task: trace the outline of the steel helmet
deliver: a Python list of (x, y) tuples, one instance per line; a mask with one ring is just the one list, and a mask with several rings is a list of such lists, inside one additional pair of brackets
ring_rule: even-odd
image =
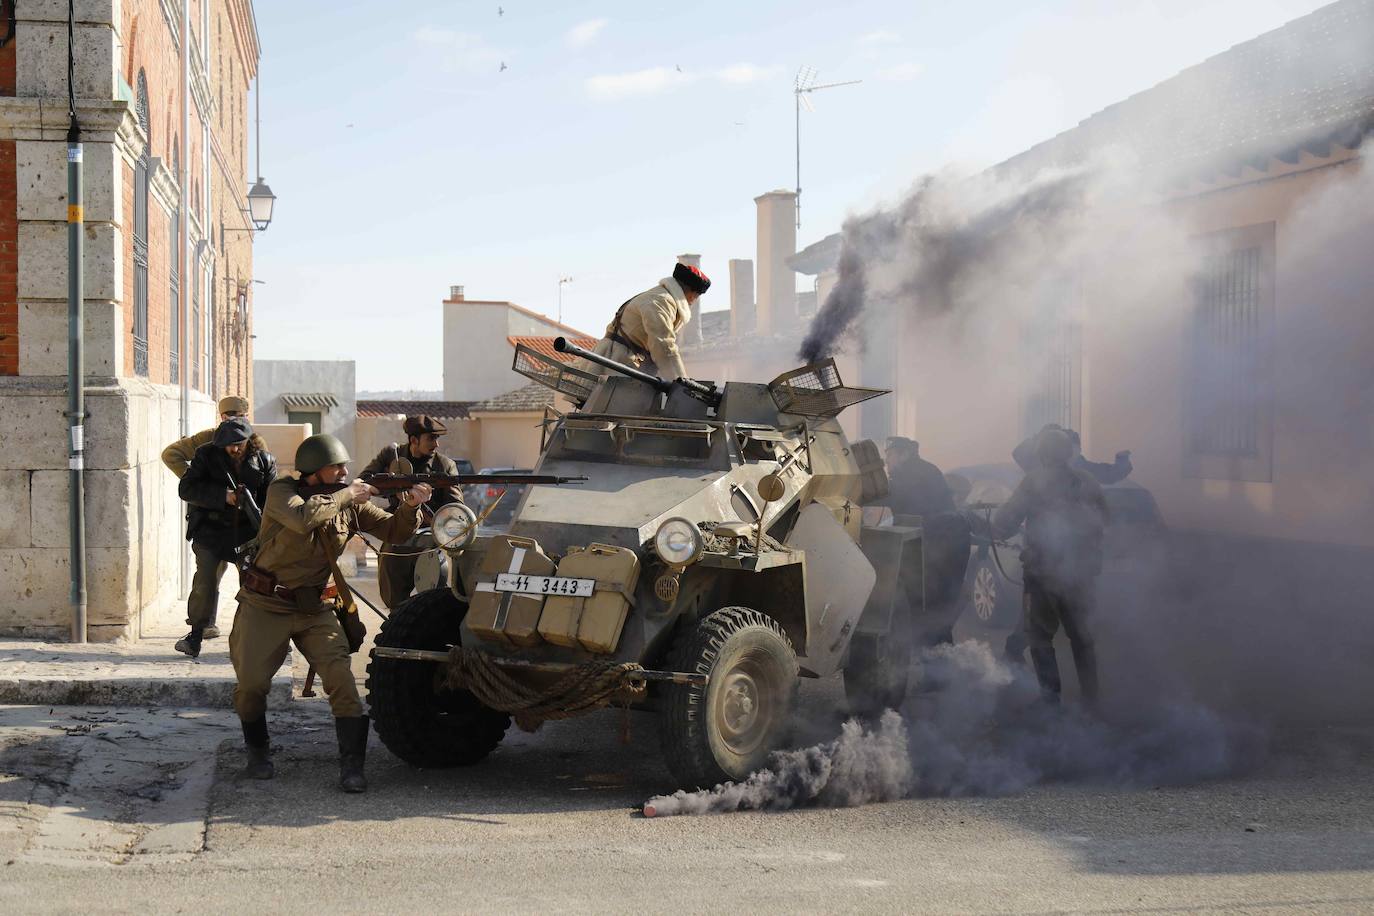
[(316, 434), (305, 439), (298, 448), (295, 455), (295, 468), (303, 476), (315, 473), (325, 467), (350, 461), (350, 457), (342, 442), (331, 434)]

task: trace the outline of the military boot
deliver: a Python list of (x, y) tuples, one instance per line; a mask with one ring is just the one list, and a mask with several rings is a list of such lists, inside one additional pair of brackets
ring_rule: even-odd
[(1058, 705), (1060, 700), (1061, 686), (1060, 674), (1057, 662), (1056, 652), (1053, 647), (1036, 648), (1032, 646), (1030, 653), (1035, 673), (1040, 686), (1042, 698), (1052, 705)]
[(1082, 698), (1084, 705), (1091, 709), (1096, 709), (1098, 700), (1098, 680), (1095, 647), (1091, 644), (1083, 644), (1076, 647), (1074, 653), (1074, 661)]
[(335, 719), (340, 755), (340, 788), (346, 793), (361, 793), (366, 791), (365, 760), (370, 721), (366, 715), (355, 717), (339, 717)]
[(274, 766), (270, 758), (270, 745), (265, 716), (252, 722), (241, 721), (248, 759), (244, 775), (252, 779), (264, 780), (274, 778)]
[(203, 639), (205, 635), (205, 628), (200, 626), (192, 626), (189, 633), (174, 644), (174, 649), (194, 659), (199, 656)]

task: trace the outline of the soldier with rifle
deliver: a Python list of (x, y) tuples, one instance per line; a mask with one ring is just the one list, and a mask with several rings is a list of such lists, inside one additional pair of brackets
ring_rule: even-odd
[(229, 563), (238, 568), (241, 550), (256, 537), (261, 519), (257, 508), (277, 474), (276, 462), (245, 418), (232, 416), (217, 427), (210, 442), (198, 446), (179, 484), (179, 495), (188, 505), (187, 539), (191, 541), (196, 566), (187, 605), (188, 634), (176, 642), (174, 649), (196, 659), (216, 619), (220, 581)]
[[(442, 421), (427, 415), (407, 416), (402, 426), (408, 441), (404, 447), (393, 443), (382, 449), (364, 470), (364, 475), (383, 473), (457, 476), (458, 468), (453, 459), (438, 452), (439, 438), (448, 432)], [(416, 535), (401, 543), (383, 543), (378, 569), (378, 586), (382, 600), (388, 608), (394, 608), (409, 597), (415, 586), (415, 570), (418, 557), (424, 549), (433, 547), (432, 543), (423, 543)], [(461, 489), (457, 485), (444, 486), (433, 487), (433, 494), (422, 511), (421, 525), (444, 505), (462, 501)], [(395, 511), (400, 498), (398, 494), (387, 494), (390, 510)], [(444, 556), (441, 561), (441, 571), (446, 561)]]
[(369, 728), (350, 663), (350, 654), (361, 647), (365, 633), (337, 560), (347, 541), (360, 531), (371, 533), (388, 543), (403, 542), (415, 530), (417, 509), (431, 498), (432, 490), (425, 482), (408, 484), (393, 515), (368, 501), (382, 491), (360, 480), (348, 481), (348, 452), (337, 438), (323, 433), (305, 439), (296, 452), (295, 465), (300, 476), (279, 478), (268, 489), (255, 561), (243, 571), (238, 610), (230, 637), (230, 654), (237, 679), (233, 703), (241, 721), (248, 756), (247, 777), (268, 780), (274, 775), (265, 713), (272, 677), (281, 665), (292, 641), (321, 676), (334, 715), (340, 755), (340, 787), (346, 792), (366, 791), (364, 761)]

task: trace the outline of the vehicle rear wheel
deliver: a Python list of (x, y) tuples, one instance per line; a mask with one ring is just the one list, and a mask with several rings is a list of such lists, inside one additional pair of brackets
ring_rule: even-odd
[(678, 636), (668, 658), (672, 670), (710, 675), (708, 686), (667, 685), (660, 709), (660, 743), (669, 768), (683, 788), (709, 788), (723, 781), (743, 779), (764, 764), (785, 739), (797, 689), (798, 666), (794, 649), (779, 624), (763, 613), (740, 606), (717, 610)]
[[(369, 708), (374, 728), (384, 745), (396, 756), (417, 767), (442, 768), (473, 764), (485, 758), (501, 741), (511, 721), (507, 714), (485, 707), (468, 691), (444, 687), (442, 666), (437, 663), (378, 658), (369, 660), (367, 684)], [(398, 606), (384, 622), (374, 644), (378, 646), (433, 650), (442, 650), (459, 643), (459, 628), (468, 606), (445, 588), (418, 593)]]
[(913, 653), (910, 640), (896, 635), (882, 637), (868, 634), (858, 634), (851, 640), (848, 659), (843, 672), (844, 689), (851, 713), (872, 718), (889, 708), (900, 710), (908, 690)]

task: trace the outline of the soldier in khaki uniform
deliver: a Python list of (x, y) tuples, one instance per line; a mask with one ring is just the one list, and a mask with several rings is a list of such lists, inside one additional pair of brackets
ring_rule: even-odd
[(346, 792), (365, 792), (364, 760), (369, 726), (350, 665), (350, 646), (336, 614), (337, 587), (346, 589), (335, 563), (349, 537), (363, 530), (390, 542), (404, 540), (415, 529), (417, 508), (431, 497), (430, 487), (420, 484), (405, 493), (394, 516), (368, 502), (379, 491), (357, 479), (331, 494), (301, 497), (301, 485), (346, 484), (349, 455), (337, 438), (326, 434), (308, 437), (297, 450), (295, 464), (300, 476), (279, 478), (268, 488), (255, 564), (245, 571), (230, 643), (230, 654), (238, 682), (233, 695), (248, 750), (248, 777), (267, 780), (274, 775), (265, 712), (272, 677), (285, 659), (289, 643), (294, 642), (321, 677), (335, 720), (340, 753), (341, 787)]
[[(161, 460), (178, 479), (184, 476), (197, 449), (201, 446), (211, 442), (217, 427), (211, 427), (180, 439), (169, 445), (161, 453)], [(220, 399), (217, 406), (220, 414), (220, 423), (235, 417), (248, 417), (249, 405), (246, 399), (236, 396), (227, 396)]]
[[(670, 380), (688, 376), (675, 338), (691, 317), (691, 306), (710, 288), (710, 280), (697, 268), (678, 262), (671, 277), (665, 278), (655, 287), (629, 299), (620, 308), (594, 352)], [(597, 365), (588, 369), (604, 375), (605, 370)]]
[[(439, 437), (447, 433), (447, 428), (441, 421), (427, 415), (407, 416), (402, 427), (408, 438), (407, 446), (387, 445), (364, 469), (364, 473), (435, 474), (455, 476), (459, 474), (458, 466), (452, 459), (438, 452)], [(418, 554), (423, 550), (434, 547), (431, 540), (421, 544), (413, 536), (404, 543), (384, 543), (378, 566), (378, 583), (381, 596), (388, 608), (394, 608), (408, 598), (415, 587), (415, 571)], [(435, 489), (426, 507), (429, 515), (446, 505), (462, 501), (461, 489), (454, 487)], [(398, 498), (393, 496), (388, 498), (392, 512), (396, 509)], [(445, 559), (441, 557), (441, 569)]]
[[(188, 603), (187, 624), (193, 628), (200, 627), (202, 639), (214, 639), (220, 637), (220, 630), (216, 625), (218, 585), (225, 568), (215, 563), (202, 569), (200, 555), (196, 554), (197, 566)], [(180, 439), (166, 447), (161, 454), (161, 459), (179, 480), (184, 477), (198, 448), (212, 443), (217, 427), (211, 427)], [(248, 418), (249, 406), (247, 399), (236, 396), (226, 396), (217, 402), (221, 423), (236, 417)], [(254, 450), (266, 452), (265, 442), (255, 434), (250, 438)], [(187, 638), (178, 642), (177, 650), (186, 652)], [(200, 612), (201, 607), (208, 610), (208, 616)], [(195, 653), (187, 652), (193, 656), (199, 652), (198, 644)]]

